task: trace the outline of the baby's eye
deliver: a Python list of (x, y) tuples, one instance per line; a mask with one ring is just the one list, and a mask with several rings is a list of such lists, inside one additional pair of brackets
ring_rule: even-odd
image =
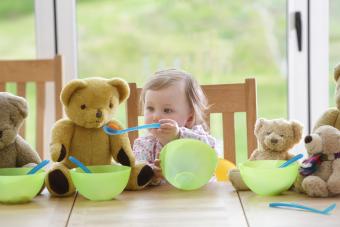
[(164, 111), (164, 113), (168, 113), (166, 114), (171, 113), (173, 112), (173, 110), (169, 108), (165, 108)]
[(87, 105), (83, 104), (79, 107), (83, 110), (87, 107), (85, 106)]
[(153, 107), (149, 106), (147, 106), (146, 109), (147, 111), (151, 112), (155, 109)]

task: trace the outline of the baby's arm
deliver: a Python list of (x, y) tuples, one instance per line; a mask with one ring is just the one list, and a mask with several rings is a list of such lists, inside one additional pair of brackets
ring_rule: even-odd
[(196, 125), (198, 126), (194, 126), (192, 129), (184, 128), (186, 127), (181, 127), (179, 131), (179, 138), (190, 138), (199, 140), (209, 145), (213, 148), (215, 148), (216, 143), (216, 139), (205, 131), (201, 125)]

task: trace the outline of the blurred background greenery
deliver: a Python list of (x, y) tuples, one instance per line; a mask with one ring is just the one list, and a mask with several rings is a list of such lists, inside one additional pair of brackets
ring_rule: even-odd
[[(118, 76), (130, 82), (136, 82), (140, 87), (157, 70), (176, 67), (192, 73), (201, 84), (232, 83), (243, 82), (245, 78), (255, 77), (257, 81), (258, 116), (266, 118), (287, 118), (287, 76), (286, 29), (287, 25), (286, 8), (287, 0), (256, 0), (222, 1), (207, 0), (185, 1), (155, 0), (77, 0), (78, 61), (79, 77), (84, 78), (93, 76), (112, 77)], [(0, 50), (2, 59), (35, 58), (34, 14), (34, 0), (1, 0), (0, 5)], [(331, 0), (330, 48), (331, 68), (335, 65), (340, 46), (340, 30), (335, 21), (339, 17), (340, 3)], [(244, 114), (236, 114), (237, 162), (246, 159), (246, 147), (245, 118)], [(34, 85), (28, 87), (28, 98), (31, 106), (29, 124), (27, 128), (28, 136), (34, 131), (35, 101)], [(212, 134), (221, 140), (222, 121), (220, 115), (213, 115), (212, 120)], [(125, 109), (121, 108), (117, 118), (125, 124)], [(15, 86), (9, 84), (8, 89), (15, 94)], [(334, 89), (333, 82), (330, 83), (330, 97)], [(28, 137), (29, 142), (34, 145), (34, 137)]]

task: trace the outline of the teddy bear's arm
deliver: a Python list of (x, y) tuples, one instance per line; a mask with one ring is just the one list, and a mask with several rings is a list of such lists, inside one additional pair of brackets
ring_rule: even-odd
[(339, 116), (340, 111), (336, 108), (330, 108), (319, 118), (314, 127), (313, 130), (314, 131), (319, 127), (323, 125), (329, 125), (335, 127), (337, 119)]
[(54, 126), (52, 130), (52, 138), (50, 146), (51, 159), (55, 162), (59, 162), (63, 160), (67, 155), (69, 151), (72, 137), (73, 136), (74, 128), (74, 123), (70, 120), (66, 119), (62, 119), (58, 121), (57, 121)]
[(27, 164), (31, 163), (35, 163), (37, 164), (41, 162), (41, 160), (38, 155), (36, 151), (22, 138), (19, 136), (17, 136), (15, 143), (17, 153), (16, 164), (17, 167), (21, 167)]
[[(117, 135), (113, 135), (109, 136), (110, 140), (110, 149), (112, 156), (115, 160), (123, 165), (128, 166), (134, 166), (135, 164), (135, 157), (132, 151), (130, 143), (128, 136), (128, 134), (124, 133), (126, 134)], [(118, 121), (112, 121), (108, 124), (115, 125), (117, 129), (123, 129), (121, 125)]]

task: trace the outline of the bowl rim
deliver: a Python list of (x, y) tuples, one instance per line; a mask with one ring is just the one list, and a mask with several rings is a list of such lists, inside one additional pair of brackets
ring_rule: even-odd
[(4, 169), (4, 171), (9, 170), (19, 169), (24, 171), (25, 169), (27, 172), (33, 168), (34, 167), (9, 167), (7, 168), (0, 168), (0, 178), (3, 177), (31, 177), (37, 175), (46, 174), (46, 170), (45, 169), (41, 169), (37, 172), (34, 174), (29, 174), (25, 173), (27, 174), (13, 175), (2, 175), (1, 173)]
[(81, 170), (81, 168), (79, 167), (77, 167), (70, 169), (70, 172), (74, 174), (85, 175), (102, 175), (106, 175), (111, 174), (109, 175), (116, 174), (120, 174), (126, 172), (131, 172), (132, 167), (128, 166), (112, 164), (113, 165), (87, 165), (87, 167), (108, 167), (113, 166), (120, 167), (122, 168), (118, 170), (113, 172), (104, 172), (98, 173), (94, 172), (89, 174), (89, 173), (82, 172), (84, 171), (79, 172), (76, 170)]

